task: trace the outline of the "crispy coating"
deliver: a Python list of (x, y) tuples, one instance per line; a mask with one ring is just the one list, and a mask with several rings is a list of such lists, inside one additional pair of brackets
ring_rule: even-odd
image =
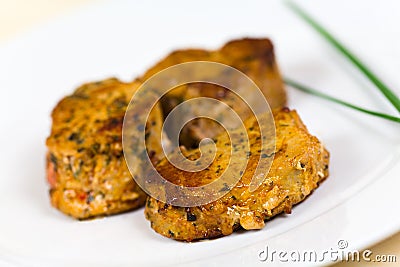
[[(158, 72), (168, 67), (181, 63), (193, 61), (211, 61), (225, 64), (240, 70), (253, 80), (263, 93), (271, 108), (278, 108), (286, 106), (286, 93), (278, 67), (275, 60), (273, 45), (269, 39), (258, 39), (246, 38), (244, 39), (232, 40), (219, 49), (214, 51), (198, 49), (191, 49), (174, 51), (169, 55), (147, 71), (140, 79), (144, 81)], [(214, 98), (224, 102), (233, 109), (244, 120), (251, 116), (251, 111), (247, 105), (231, 91), (227, 89), (213, 84), (199, 83), (191, 83), (171, 90), (166, 96), (161, 99), (164, 116), (167, 116), (171, 110), (179, 104), (189, 99), (204, 96)], [(189, 148), (198, 146), (199, 141), (206, 137), (213, 138), (223, 131), (219, 124), (211, 120), (198, 118), (190, 122), (182, 129), (179, 140), (181, 145)], [(215, 73), (215, 79), (223, 79), (224, 74), (229, 79), (229, 74), (219, 73)], [(239, 88), (239, 95), (249, 94), (248, 88)], [(248, 103), (251, 107), (260, 100), (256, 98), (252, 100), (255, 103)], [(174, 118), (178, 124), (181, 120), (180, 118)], [(218, 116), (219, 111), (216, 110), (214, 118)], [(181, 129), (177, 126), (173, 126), (172, 129)], [(172, 84), (176, 77), (171, 77)], [(185, 75), (185, 73), (179, 73), (176, 75)]]
[[(286, 96), (274, 57), (272, 43), (267, 39), (245, 39), (232, 41), (216, 51), (196, 50), (182, 50), (174, 52), (145, 73), (140, 79), (128, 84), (112, 79), (83, 85), (72, 94), (61, 100), (52, 112), (53, 123), (51, 133), (46, 143), (48, 148), (47, 159), (47, 179), (50, 185), (51, 204), (70, 216), (81, 219), (118, 213), (137, 208), (142, 205), (146, 196), (131, 177), (123, 157), (121, 141), (121, 129), (124, 116), (130, 98), (143, 81), (155, 73), (172, 65), (195, 60), (206, 60), (220, 62), (234, 67), (244, 72), (257, 83), (272, 106), (283, 106), (286, 102)], [(201, 84), (192, 84), (175, 90), (162, 99), (163, 108), (168, 112), (179, 103), (193, 97), (204, 96), (214, 97), (234, 106), (243, 120), (249, 116), (250, 110), (239, 99), (222, 88)], [(197, 145), (199, 140), (205, 137), (213, 137), (223, 129), (217, 124), (201, 118), (190, 123), (183, 129), (182, 142), (189, 147)], [(163, 116), (158, 104), (151, 114), (149, 123), (146, 127), (146, 141), (153, 164), (163, 157), (160, 145), (160, 135)], [(138, 166), (142, 163), (138, 157)]]
[[(78, 219), (86, 219), (92, 217), (114, 214), (134, 209), (143, 205), (146, 198), (145, 194), (134, 181), (126, 165), (122, 149), (122, 126), (125, 113), (128, 103), (140, 84), (139, 82), (123, 83), (114, 78), (99, 82), (86, 84), (78, 88), (73, 94), (62, 99), (53, 110), (52, 115), (53, 122), (50, 136), (48, 138), (46, 144), (48, 148), (47, 161), (47, 179), (50, 186), (50, 195), (52, 205), (64, 213)], [(157, 105), (149, 117), (147, 131), (149, 136), (147, 142), (152, 144), (153, 152), (149, 153), (155, 162), (163, 156), (160, 147), (153, 144), (158, 143), (162, 122), (161, 110)], [(141, 164), (140, 160), (137, 164)]]
[[(151, 222), (151, 227), (160, 234), (173, 239), (187, 241), (224, 236), (228, 235), (241, 227), (247, 230), (264, 228), (265, 221), (282, 212), (290, 213), (292, 206), (302, 201), (317, 188), (320, 182), (328, 176), (328, 168), (329, 154), (318, 139), (309, 133), (296, 112), (285, 108), (274, 111), (274, 116), (276, 131), (276, 146), (272, 165), (262, 184), (253, 192), (249, 192), (249, 185), (260, 156), (266, 156), (260, 148), (260, 136), (257, 122), (253, 116), (244, 122), (249, 136), (250, 146), (249, 161), (245, 171), (236, 186), (220, 199), (205, 205), (187, 208), (169, 205), (150, 197), (147, 200), (145, 211), (146, 218)], [(186, 172), (175, 168), (165, 159), (159, 162), (157, 169), (162, 176), (177, 185), (190, 186), (198, 186), (206, 184), (218, 178), (229, 160), (230, 149), (228, 138), (224, 133), (216, 138), (217, 154), (213, 163), (205, 170), (198, 172)], [(192, 160), (197, 159), (200, 155), (198, 150), (185, 151), (185, 156)]]

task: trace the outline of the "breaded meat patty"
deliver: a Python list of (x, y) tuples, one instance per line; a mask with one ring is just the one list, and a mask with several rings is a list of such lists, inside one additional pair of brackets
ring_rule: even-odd
[[(140, 85), (140, 82), (124, 83), (114, 79), (109, 79), (103, 81), (82, 85), (73, 94), (62, 99), (53, 110), (51, 133), (46, 143), (48, 149), (47, 158), (47, 179), (50, 186), (50, 195), (52, 205), (64, 213), (78, 219), (115, 214), (135, 209), (143, 205), (146, 198), (146, 195), (135, 182), (127, 168), (122, 149), (122, 126), (127, 106), (134, 93)], [(157, 106), (150, 115), (146, 129), (147, 141), (153, 149), (149, 154), (154, 162), (163, 156), (158, 144), (162, 123), (161, 109)], [(141, 165), (140, 160), (136, 164)]]

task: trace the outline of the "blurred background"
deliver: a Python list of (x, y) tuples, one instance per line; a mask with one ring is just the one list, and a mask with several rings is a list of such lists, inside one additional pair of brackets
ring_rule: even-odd
[[(54, 18), (65, 15), (84, 6), (104, 1), (106, 0), (0, 0), (0, 45), (13, 39), (29, 31), (34, 28), (47, 23)], [(400, 233), (397, 234), (370, 248), (374, 254), (391, 254), (397, 255), (397, 263), (376, 263), (366, 264), (365, 262), (361, 263), (342, 263), (334, 265), (336, 266), (400, 266)]]
[(3, 41), (8, 38), (10, 38), (27, 30), (62, 14), (77, 8), (90, 2), (101, 2), (94, 0), (0, 0), (0, 40)]

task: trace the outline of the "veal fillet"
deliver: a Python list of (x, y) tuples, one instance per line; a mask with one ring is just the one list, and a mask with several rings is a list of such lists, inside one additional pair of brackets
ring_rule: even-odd
[[(275, 58), (274, 50), (272, 42), (266, 38), (259, 39), (253, 38), (244, 38), (230, 41), (219, 49), (215, 50), (194, 49), (178, 50), (173, 52), (147, 71), (140, 79), (144, 81), (159, 72), (171, 66), (185, 62), (198, 61), (208, 61), (220, 63), (230, 66), (246, 74), (259, 88), (272, 109), (286, 107), (286, 93), (280, 73)], [(246, 94), (248, 97), (250, 92), (249, 88), (244, 87), (227, 89), (217, 85), (208, 83), (196, 82), (180, 86), (172, 90), (161, 99), (164, 117), (179, 104), (191, 99), (199, 97), (208, 97), (216, 99), (225, 103), (232, 108), (240, 117), (243, 120), (247, 119), (252, 113), (251, 107), (259, 101), (258, 95), (254, 94), (254, 98), (248, 105), (239, 98)], [(199, 141), (206, 137), (213, 138), (224, 130), (219, 124), (211, 120), (199, 118), (190, 122), (183, 128), (179, 137), (180, 144), (188, 148), (197, 147)], [(214, 73), (214, 80), (230, 80), (229, 72), (225, 73)], [(172, 75), (169, 81), (165, 81), (165, 84), (173, 84), (177, 77)], [(230, 89), (238, 89), (239, 96), (235, 95)], [(183, 120), (175, 115), (175, 122), (179, 123)], [(215, 110), (215, 117), (218, 116), (219, 111)], [(183, 71), (176, 75), (186, 75)], [(172, 128), (177, 129), (181, 129), (177, 126)]]
[[(146, 218), (151, 222), (151, 227), (160, 234), (173, 239), (188, 241), (225, 236), (242, 227), (247, 230), (264, 228), (265, 221), (282, 212), (290, 213), (292, 206), (302, 201), (317, 188), (320, 182), (328, 176), (329, 153), (317, 138), (309, 133), (296, 112), (285, 108), (273, 112), (276, 131), (276, 145), (272, 164), (269, 173), (265, 175), (262, 183), (254, 192), (250, 192), (249, 185), (260, 157), (266, 156), (260, 148), (260, 134), (255, 117), (250, 118), (245, 122), (250, 144), (250, 151), (246, 152), (249, 162), (239, 182), (225, 195), (221, 198), (208, 204), (187, 208), (170, 205), (149, 196), (146, 204), (145, 211)], [(157, 166), (157, 170), (164, 178), (177, 185), (193, 187), (204, 185), (219, 177), (228, 164), (231, 147), (227, 135), (222, 134), (216, 138), (217, 153), (214, 161), (207, 169), (197, 172), (189, 172), (177, 169), (166, 160), (161, 160)], [(194, 160), (200, 156), (198, 149), (185, 152), (187, 158)], [(242, 150), (242, 145), (237, 147)]]
[[(134, 209), (142, 206), (147, 196), (134, 181), (126, 165), (122, 148), (122, 127), (125, 113), (130, 100), (136, 90), (140, 86), (140, 82), (123, 83), (115, 79), (109, 79), (100, 82), (85, 84), (78, 88), (73, 94), (62, 99), (53, 110), (52, 115), (53, 120), (51, 133), (46, 142), (48, 148), (47, 161), (47, 178), (50, 185), (50, 195), (52, 205), (67, 214), (78, 219), (114, 214)], [(148, 137), (147, 141), (153, 152), (149, 152), (155, 162), (162, 157), (161, 148), (157, 145), (162, 124), (162, 117), (161, 110), (157, 105), (150, 116), (147, 129)], [(136, 164), (141, 165), (140, 160)]]

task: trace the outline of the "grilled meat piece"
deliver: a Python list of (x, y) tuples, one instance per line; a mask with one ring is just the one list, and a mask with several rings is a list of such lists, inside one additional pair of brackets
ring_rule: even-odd
[[(52, 114), (53, 122), (51, 134), (46, 143), (48, 147), (47, 162), (47, 178), (50, 185), (51, 205), (76, 218), (81, 219), (118, 213), (136, 208), (142, 205), (146, 196), (131, 177), (123, 157), (121, 141), (122, 124), (127, 106), (132, 96), (141, 83), (155, 73), (174, 64), (197, 60), (220, 62), (236, 68), (244, 72), (257, 83), (272, 107), (282, 107), (286, 102), (286, 94), (274, 57), (272, 43), (267, 39), (244, 39), (230, 42), (217, 51), (195, 50), (183, 50), (174, 52), (147, 72), (139, 80), (126, 84), (114, 79), (83, 85), (72, 94), (59, 102)], [(216, 98), (225, 102), (236, 110), (243, 120), (251, 114), (251, 110), (234, 94), (218, 86), (206, 84), (190, 84), (175, 89), (162, 99), (163, 108), (167, 113), (178, 104), (193, 97), (206, 96)], [(218, 124), (206, 119), (198, 119), (189, 123), (182, 131), (182, 143), (188, 147), (195, 147), (203, 137), (214, 137), (223, 130)], [(158, 104), (150, 116), (150, 120), (146, 126), (146, 141), (153, 164), (164, 156), (160, 146), (160, 135), (163, 116)], [(137, 165), (143, 165), (139, 157)], [(217, 77), (224, 77), (220, 72)], [(245, 93), (247, 88), (240, 88)], [(174, 119), (179, 123), (179, 117)]]
[[(318, 139), (310, 134), (295, 111), (284, 108), (274, 112), (274, 116), (276, 131), (276, 144), (274, 158), (271, 168), (260, 186), (253, 192), (249, 192), (249, 185), (260, 156), (266, 156), (260, 148), (260, 135), (255, 117), (250, 118), (245, 122), (250, 144), (249, 162), (240, 180), (235, 187), (220, 199), (205, 205), (187, 208), (170, 205), (149, 197), (146, 204), (145, 211), (146, 218), (151, 222), (151, 227), (157, 232), (164, 236), (178, 240), (188, 241), (229, 235), (241, 227), (247, 230), (264, 228), (265, 221), (282, 212), (290, 213), (292, 206), (302, 201), (317, 188), (320, 182), (328, 176), (328, 168), (329, 154)], [(214, 161), (207, 169), (197, 172), (187, 172), (176, 168), (165, 159), (161, 160), (157, 166), (157, 170), (164, 178), (177, 185), (195, 187), (209, 183), (219, 177), (228, 164), (231, 147), (227, 135), (223, 134), (216, 138), (217, 153)], [(185, 156), (192, 160), (199, 158), (199, 150), (185, 151)], [(243, 149), (240, 145), (237, 149)]]
[[(132, 96), (140, 84), (139, 82), (123, 83), (114, 78), (99, 82), (86, 84), (78, 88), (73, 94), (62, 99), (54, 109), (52, 113), (53, 122), (51, 132), (46, 143), (48, 148), (47, 161), (47, 178), (50, 185), (50, 195), (52, 205), (64, 213), (78, 219), (114, 214), (134, 209), (143, 205), (147, 196), (134, 181), (126, 165), (122, 149), (122, 125), (126, 109)], [(147, 142), (151, 144), (153, 152), (149, 152), (155, 162), (163, 156), (161, 149), (158, 145), (162, 122), (161, 109), (157, 106), (150, 115), (146, 131), (148, 135)], [(138, 160), (137, 165), (142, 163)]]
[[(254, 81), (261, 90), (272, 109), (286, 106), (286, 94), (280, 73), (275, 60), (273, 45), (269, 39), (255, 39), (247, 38), (230, 41), (218, 50), (212, 51), (197, 49), (178, 50), (173, 52), (147, 71), (140, 79), (144, 81), (165, 68), (181, 63), (193, 61), (212, 61), (228, 65), (241, 71)], [(161, 99), (164, 116), (167, 116), (171, 110), (181, 103), (189, 99), (204, 96), (214, 98), (224, 102), (229, 106), (235, 110), (242, 120), (246, 119), (251, 115), (251, 111), (245, 103), (236, 95), (231, 91), (227, 89), (213, 84), (201, 83), (193, 83), (182, 86), (180, 86), (172, 90)], [(213, 138), (223, 131), (219, 124), (211, 120), (200, 118), (190, 122), (183, 128), (179, 138), (180, 144), (188, 148), (197, 147), (200, 140), (206, 137)], [(224, 74), (229, 80), (229, 75), (222, 73), (215, 73), (215, 79), (223, 79)], [(239, 88), (239, 95), (249, 94), (248, 88)], [(175, 77), (171, 77), (171, 81), (166, 84), (173, 84)], [(178, 117), (174, 119), (178, 123), (183, 120)], [(185, 73), (177, 73), (177, 75), (185, 75)], [(219, 111), (215, 110), (215, 118)], [(179, 127), (172, 126), (173, 129), (178, 129)], [(259, 99), (252, 99), (256, 103)], [(252, 107), (253, 103), (248, 103)], [(178, 133), (173, 133), (177, 136)]]

